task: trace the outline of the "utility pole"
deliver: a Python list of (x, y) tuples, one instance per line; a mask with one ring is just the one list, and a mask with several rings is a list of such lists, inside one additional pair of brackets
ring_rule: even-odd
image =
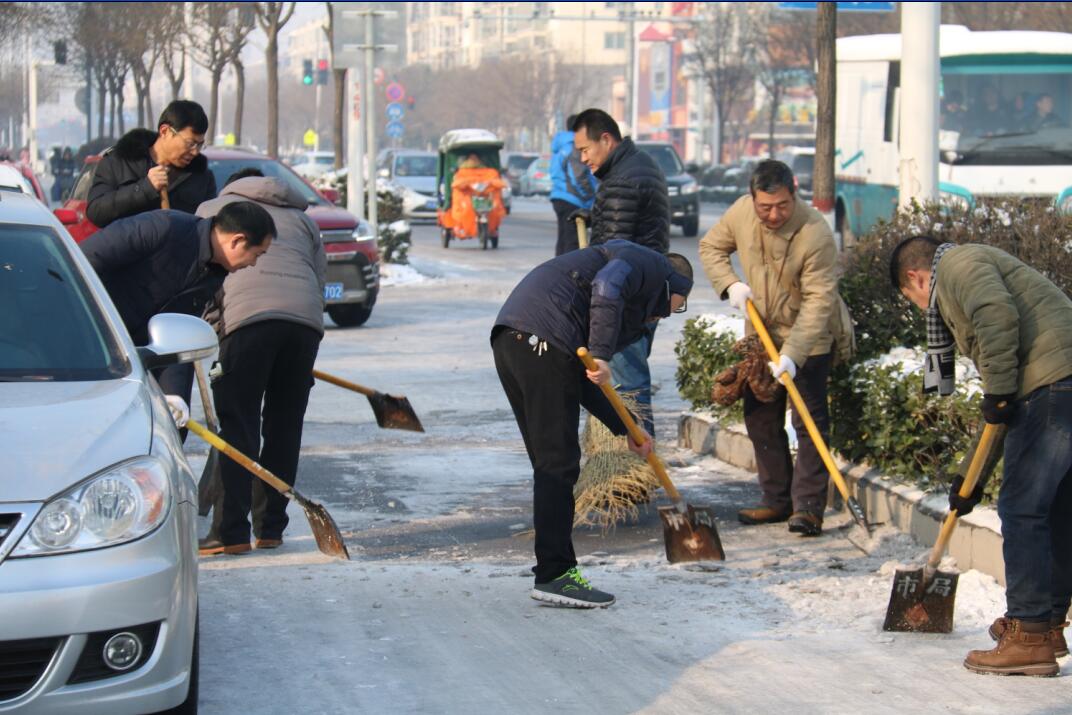
[(836, 2), (819, 2), (817, 10), (816, 38), (817, 46), (817, 78), (816, 82), (817, 114), (815, 157), (813, 180), (813, 206), (826, 217), (834, 229), (835, 181), (835, 169), (834, 165), (836, 117)]
[(937, 201), (938, 195), (938, 141), (939, 31), (941, 2), (920, 2), (916, 3), (902, 3), (901, 57), (900, 160), (899, 170), (900, 178), (899, 207), (908, 207), (915, 201), (922, 203)]
[(374, 69), (376, 48), (375, 41), (375, 13), (367, 12), (364, 17), (365, 21), (365, 44), (363, 48), (365, 55), (365, 70), (363, 99), (365, 104), (363, 115), (366, 131), (366, 154), (365, 158), (367, 163), (366, 176), (369, 183), (368, 210), (368, 219), (374, 236), (378, 239), (378, 197), (376, 167), (376, 128), (374, 92)]
[(31, 167), (35, 173), (39, 173), (37, 163), (37, 153), (38, 149), (37, 138), (37, 87), (38, 65), (36, 60), (29, 58), (28, 115), (28, 139), (29, 161)]

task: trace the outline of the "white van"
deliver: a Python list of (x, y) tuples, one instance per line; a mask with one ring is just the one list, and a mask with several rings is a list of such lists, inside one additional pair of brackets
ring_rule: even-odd
[[(1068, 33), (1013, 31), (973, 32), (959, 25), (940, 28), (941, 96), (939, 191), (943, 202), (971, 207), (981, 202), (1014, 199), (1041, 200), (1072, 212), (1072, 36)], [(900, 154), (898, 149), (901, 39), (899, 34), (847, 37), (837, 41), (836, 224), (847, 242), (871, 228), (879, 219), (892, 217), (898, 202)]]

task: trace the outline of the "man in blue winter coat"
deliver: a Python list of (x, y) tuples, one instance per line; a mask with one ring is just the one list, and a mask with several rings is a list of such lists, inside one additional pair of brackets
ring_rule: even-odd
[(553, 208), (556, 214), (558, 228), (555, 255), (559, 255), (579, 248), (577, 227), (575, 221), (569, 217), (580, 209), (586, 211), (591, 209), (595, 199), (597, 183), (590, 169), (581, 161), (579, 153), (575, 150), (572, 127), (577, 115), (571, 115), (566, 121), (567, 130), (556, 133), (552, 141), (552, 155), (550, 163), (550, 171), (552, 186), (550, 197)]
[[(571, 536), (574, 517), (574, 486), (580, 473), (580, 448), (578, 440), (579, 409), (582, 405), (617, 435), (626, 435), (626, 429), (597, 385), (610, 382), (609, 358), (640, 335), (648, 322), (683, 311), (692, 285), (692, 267), (682, 255), (665, 255), (624, 240), (616, 240), (558, 256), (534, 268), (515, 288), (498, 314), (491, 336), (496, 369), (519, 426), (534, 472), (535, 585), (530, 597), (557, 605), (578, 608), (608, 607), (615, 597), (592, 587), (579, 573)], [(587, 346), (599, 369), (586, 371), (575, 350)], [(644, 458), (652, 448), (649, 436), (642, 445), (630, 441), (630, 449)]]

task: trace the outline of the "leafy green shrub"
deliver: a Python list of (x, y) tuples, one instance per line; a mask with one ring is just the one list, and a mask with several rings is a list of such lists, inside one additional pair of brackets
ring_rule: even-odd
[[(380, 225), (378, 244), (382, 262), (408, 265), (408, 253), (412, 240), (411, 229), (399, 230), (391, 225), (403, 218), (404, 210), (401, 191), (390, 185), (381, 183), (378, 188), (377, 197), (377, 221)], [(339, 205), (345, 206), (347, 197), (347, 177), (336, 177), (328, 183), (339, 193)], [(365, 215), (368, 215), (370, 192), (364, 194), (365, 206)]]
[(703, 315), (686, 320), (681, 340), (675, 345), (675, 353), (678, 359), (676, 379), (680, 393), (696, 410), (708, 410), (723, 420), (738, 421), (744, 417), (740, 404), (726, 407), (712, 403), (710, 398), (715, 376), (724, 369), (739, 361), (740, 357), (731, 351), (738, 337), (733, 331), (718, 330), (714, 323)]

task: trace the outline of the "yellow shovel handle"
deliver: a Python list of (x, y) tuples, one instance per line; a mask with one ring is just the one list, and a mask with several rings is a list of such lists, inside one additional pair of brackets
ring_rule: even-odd
[[(626, 427), (634, 443), (643, 444), (644, 436), (614, 388), (608, 384), (604, 383), (599, 386)], [(647, 455), (647, 461), (656, 474), (671, 500), (676, 504), (681, 501), (680, 495), (670, 479), (665, 467), (653, 450)], [(588, 370), (596, 370), (598, 367), (587, 349), (583, 347), (577, 349), (577, 354)]]
[[(843, 498), (847, 501), (850, 499), (848, 488), (805, 404), (791, 377), (786, 371), (781, 374), (781, 382), (785, 387), (816, 448)], [(772, 340), (754, 304), (751, 299), (747, 299), (746, 304), (747, 313), (755, 329), (772, 362), (779, 362), (779, 353)]]
[(236, 449), (202, 425), (193, 420), (188, 420), (185, 426), (219, 451), (238, 463), (281, 493), (285, 495), (292, 492), (291, 487), (271, 472)]
[[(958, 493), (961, 498), (968, 498), (974, 490), (994, 442), (1000, 429), (998, 425), (986, 423), (979, 441), (971, 460), (966, 475)], [(932, 549), (926, 567), (931, 570), (935, 569), (940, 561), (955, 527), (958, 516), (957, 512), (954, 508), (948, 514), (943, 523), (938, 537)]]

